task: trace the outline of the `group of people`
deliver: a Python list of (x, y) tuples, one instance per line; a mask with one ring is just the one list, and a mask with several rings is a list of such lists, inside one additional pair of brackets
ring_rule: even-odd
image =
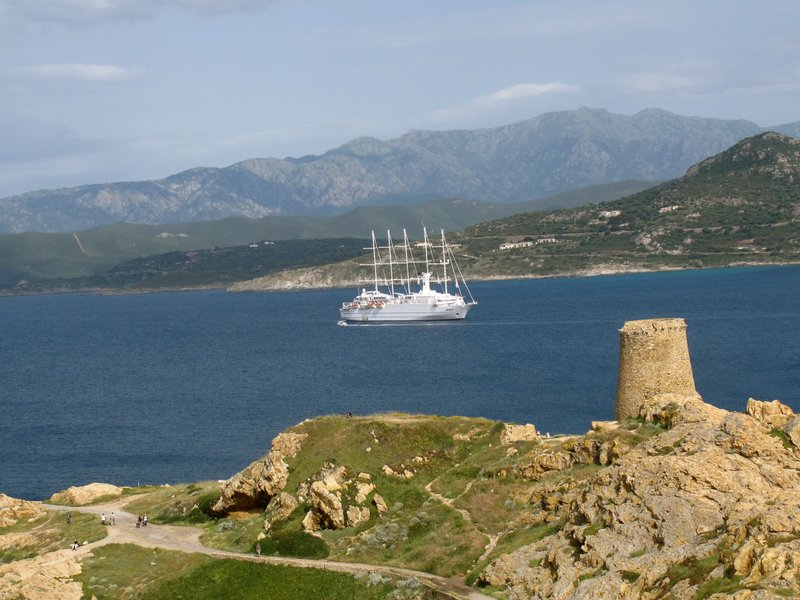
[[(101, 525), (110, 525), (112, 526), (116, 524), (116, 518), (114, 512), (112, 512), (107, 516), (104, 511), (101, 515)], [(147, 526), (148, 520), (147, 514), (146, 513), (137, 517), (136, 527), (138, 528)], [(80, 545), (76, 538), (70, 546), (73, 551), (77, 550)], [(72, 513), (67, 511), (66, 520), (67, 525), (71, 525), (72, 521)]]

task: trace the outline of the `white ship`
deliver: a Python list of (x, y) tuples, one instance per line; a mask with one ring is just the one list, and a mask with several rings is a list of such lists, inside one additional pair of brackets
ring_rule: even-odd
[(441, 230), (441, 241), (431, 242), (425, 229), (423, 241), (414, 245), (414, 249), (420, 254), (424, 251), (424, 259), (415, 260), (412, 254), (412, 248), (404, 229), (402, 245), (392, 243), (391, 233), (387, 231), (387, 246), (379, 246), (373, 230), (372, 235), (372, 250), (373, 262), (360, 265), (373, 267), (373, 278), (367, 281), (371, 284), (371, 289), (363, 288), (353, 301), (344, 303), (340, 309), (341, 323), (459, 320), (465, 318), (473, 306), (477, 304), (464, 280), (451, 249)]

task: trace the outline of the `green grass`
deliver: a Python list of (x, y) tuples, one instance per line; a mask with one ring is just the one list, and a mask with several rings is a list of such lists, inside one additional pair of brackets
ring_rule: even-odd
[[(480, 532), (457, 511), (433, 500), (429, 500), (414, 508), (398, 510), (393, 518), (380, 521), (373, 527), (363, 531), (356, 538), (340, 539), (332, 551), (331, 558), (337, 560), (402, 566), (445, 576), (453, 576), (465, 573), (480, 555), (487, 541), (486, 536)], [(329, 540), (330, 532), (323, 532), (323, 537)]]
[(213, 561), (213, 559), (196, 554), (190, 554), (159, 549), (150, 549), (130, 544), (110, 544), (93, 550), (91, 555), (82, 560), (82, 572), (73, 578), (82, 583), (85, 597), (100, 600), (141, 599), (148, 589), (165, 581), (190, 573), (200, 565)]
[(555, 521), (551, 523), (542, 524), (526, 528), (519, 528), (499, 538), (495, 547), (491, 553), (479, 563), (474, 565), (466, 581), (474, 583), (482, 571), (492, 562), (500, 556), (504, 554), (508, 554), (521, 547), (534, 544), (558, 532), (563, 526), (563, 521)]
[(80, 544), (96, 541), (105, 538), (107, 534), (107, 528), (100, 523), (99, 516), (74, 512), (72, 516), (72, 522), (68, 525), (66, 521), (67, 511), (48, 511), (47, 514), (31, 522), (19, 522), (10, 527), (0, 528), (0, 535), (18, 532), (29, 532), (33, 537), (33, 543), (29, 545), (15, 545), (0, 549), (0, 563), (6, 563), (18, 560), (30, 558), (50, 551), (68, 548), (76, 538)]
[(220, 485), (216, 482), (199, 482), (190, 484), (181, 484), (170, 486), (154, 488), (148, 493), (125, 504), (125, 510), (134, 514), (147, 514), (150, 522), (158, 524), (203, 524), (213, 520), (209, 514), (209, 510), (220, 496)]
[(238, 600), (252, 600), (267, 598), (271, 600), (296, 600), (324, 598), (328, 600), (378, 600), (387, 598), (394, 587), (384, 583), (373, 586), (368, 585), (368, 580), (356, 578), (350, 575), (319, 570), (270, 565), (231, 560), (219, 560), (211, 562), (205, 562), (178, 578), (161, 582), (142, 594), (142, 600), (217, 600), (221, 598), (234, 598)]
[(264, 531), (262, 518), (255, 516), (249, 519), (233, 518), (220, 519), (212, 523), (207, 524), (201, 537), (201, 543), (209, 547), (236, 552), (249, 553), (254, 551), (258, 535)]
[(146, 548), (128, 544), (111, 544), (94, 550), (90, 556), (83, 560), (83, 572), (74, 578), (82, 583), (86, 597), (94, 596), (98, 600), (140, 599), (145, 600), (197, 600), (225, 598), (244, 600), (268, 598), (278, 600), (286, 599), (379, 600), (387, 597), (394, 588), (393, 582), (370, 585), (368, 579), (311, 568), (306, 569), (243, 561), (214, 559), (200, 555)]
[(794, 448), (794, 445), (788, 435), (783, 429), (779, 428), (774, 428), (770, 430), (769, 435), (780, 439), (785, 449), (790, 449), (790, 450)]
[(697, 591), (692, 598), (692, 600), (701, 600), (709, 597), (715, 594), (722, 594), (729, 595), (734, 592), (744, 589), (741, 576), (735, 575), (731, 577), (718, 578), (705, 582), (701, 583), (698, 587)]

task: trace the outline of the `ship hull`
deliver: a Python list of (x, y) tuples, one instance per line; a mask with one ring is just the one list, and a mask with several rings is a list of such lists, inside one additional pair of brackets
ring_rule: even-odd
[(416, 303), (388, 303), (381, 307), (372, 307), (340, 309), (340, 316), (342, 320), (349, 322), (407, 322), (461, 320), (465, 318), (472, 307), (472, 304), (446, 305), (439, 305)]

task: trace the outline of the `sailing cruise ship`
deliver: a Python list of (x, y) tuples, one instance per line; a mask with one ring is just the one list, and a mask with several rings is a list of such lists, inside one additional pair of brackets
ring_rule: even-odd
[(343, 303), (340, 309), (341, 324), (353, 323), (458, 320), (465, 319), (471, 308), (477, 304), (465, 281), (442, 229), (440, 240), (431, 241), (425, 228), (422, 242), (414, 246), (424, 251), (424, 259), (416, 260), (412, 254), (412, 248), (405, 229), (402, 244), (393, 245), (391, 232), (387, 230), (387, 245), (379, 246), (373, 230), (372, 235), (372, 248), (364, 248), (372, 251), (372, 262), (360, 265), (371, 267), (374, 275), (368, 282), (372, 285), (371, 289), (364, 288), (352, 301)]

